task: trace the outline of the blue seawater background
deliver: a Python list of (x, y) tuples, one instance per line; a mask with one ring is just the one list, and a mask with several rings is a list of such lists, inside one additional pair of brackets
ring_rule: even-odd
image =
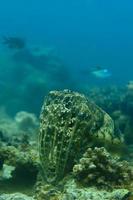
[[(53, 76), (62, 76), (62, 80), (57, 84), (54, 81), (52, 77), (45, 81), (45, 86), (43, 89), (43, 75), (41, 75), (46, 73), (45, 68), (40, 72), (36, 64), (36, 70), (34, 69), (27, 72), (24, 66), (19, 63), (15, 72), (13, 74), (14, 64), (9, 58), (12, 54), (12, 50), (10, 50), (1, 44), (0, 53), (1, 51), (0, 60), (0, 85), (1, 89), (0, 100), (1, 105), (5, 106), (9, 112), (13, 114), (19, 110), (25, 110), (38, 112), (44, 96), (49, 90), (53, 89), (68, 88), (82, 91), (84, 87), (86, 88), (92, 85), (99, 85), (103, 86), (112, 84), (122, 85), (133, 79), (133, 2), (130, 0), (125, 1), (123, 0), (112, 0), (110, 1), (102, 0), (29, 0), (17, 1), (19, 0), (5, 0), (0, 2), (0, 37), (5, 36), (13, 36), (25, 38), (29, 47), (35, 45), (54, 49), (56, 56), (59, 57), (62, 63), (62, 67), (65, 66), (69, 72), (68, 76), (58, 74), (53, 74)], [(97, 65), (109, 69), (112, 75), (112, 76), (106, 79), (98, 79), (83, 72), (87, 69)], [(42, 87), (36, 86), (36, 75)], [(34, 70), (34, 77), (30, 83), (32, 73)], [(27, 88), (27, 83), (30, 85)]]

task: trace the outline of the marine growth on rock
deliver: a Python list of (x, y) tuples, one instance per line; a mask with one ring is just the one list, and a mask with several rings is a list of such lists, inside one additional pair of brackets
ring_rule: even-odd
[(84, 153), (82, 158), (80, 159), (78, 164), (74, 165), (73, 170), (73, 172), (78, 181), (86, 185), (94, 185), (100, 187), (105, 187), (110, 188), (116, 186), (121, 186), (130, 184), (133, 179), (133, 169), (129, 164), (127, 161), (121, 161), (119, 157), (115, 157), (110, 154), (104, 147), (99, 148), (95, 147), (94, 149), (90, 148), (89, 147), (85, 153)]

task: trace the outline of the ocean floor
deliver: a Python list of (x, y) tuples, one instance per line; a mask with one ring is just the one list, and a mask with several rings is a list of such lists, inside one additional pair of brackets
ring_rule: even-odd
[(41, 111), (40, 119), (38, 119), (34, 113), (29, 113), (25, 111), (20, 111), (13, 117), (8, 115), (5, 108), (1, 107), (0, 112), (0, 200), (61, 200), (122, 200), (133, 200), (133, 138), (132, 134), (133, 128), (132, 124), (133, 98), (133, 90), (131, 86), (124, 89), (114, 87), (105, 89), (96, 88), (87, 92), (89, 93), (85, 96), (79, 93), (67, 90), (61, 91), (51, 91), (45, 101)]

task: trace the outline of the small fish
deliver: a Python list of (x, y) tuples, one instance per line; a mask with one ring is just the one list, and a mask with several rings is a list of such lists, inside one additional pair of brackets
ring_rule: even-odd
[(110, 71), (106, 68), (103, 68), (99, 66), (95, 68), (92, 68), (90, 71), (90, 72), (92, 75), (98, 78), (107, 78), (111, 76), (111, 75)]

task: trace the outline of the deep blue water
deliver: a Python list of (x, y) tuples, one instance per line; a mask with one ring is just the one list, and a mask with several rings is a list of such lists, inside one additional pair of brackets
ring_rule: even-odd
[[(25, 0), (21, 1), (15, 0), (3, 0), (0, 5), (0, 37), (5, 36), (17, 36), (26, 38), (29, 46), (35, 44), (56, 49), (56, 53), (62, 60), (69, 70), (76, 83), (77, 88), (82, 84), (90, 85), (93, 84), (99, 84), (103, 85), (110, 84), (126, 84), (128, 81), (133, 79), (133, 25), (133, 2), (130, 0), (125, 1), (123, 0), (113, 0), (109, 1), (101, 0), (47, 0), (49, 1), (41, 0)], [(111, 71), (112, 75), (109, 79), (104, 80), (93, 77), (85, 76), (87, 75), (81, 73), (82, 70), (96, 65), (106, 67)], [(5, 72), (4, 77), (6, 81), (15, 81), (10, 79), (11, 73), (8, 73), (6, 77)], [(16, 86), (16, 87), (20, 84), (24, 84), (24, 80)], [(3, 46), (1, 45), (2, 52), (3, 54)], [(24, 70), (20, 69), (20, 74)], [(19, 75), (19, 68), (17, 72)], [(6, 51), (4, 48), (5, 53), (6, 55)], [(44, 69), (43, 73), (45, 73)], [(55, 85), (54, 89), (56, 89)]]

